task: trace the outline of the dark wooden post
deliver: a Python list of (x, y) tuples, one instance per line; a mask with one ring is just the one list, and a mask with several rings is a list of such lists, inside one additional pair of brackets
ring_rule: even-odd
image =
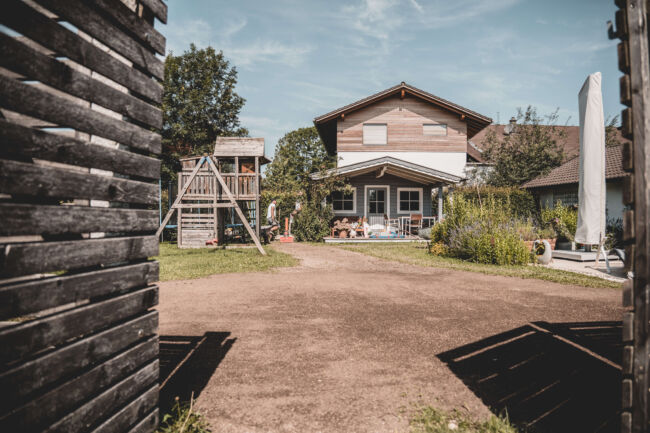
[(211, 185), (213, 197), (213, 237), (218, 239), (218, 209), (217, 205), (218, 201), (218, 183), (216, 178), (211, 177)]
[[(178, 208), (177, 211), (177, 246), (180, 248), (182, 245), (182, 208)], [(178, 176), (178, 192), (179, 195), (183, 188), (183, 173), (179, 171)]]
[(234, 159), (235, 167), (235, 198), (239, 199), (239, 159), (236, 155)]
[(623, 147), (623, 168), (633, 173), (625, 180), (624, 203), (630, 208), (624, 215), (624, 241), (626, 245), (626, 269), (633, 273), (633, 279), (625, 282), (623, 293), (623, 306), (629, 309), (623, 317), (623, 340), (625, 344), (622, 365), (622, 405), (621, 432), (641, 433), (650, 430), (650, 408), (648, 370), (650, 366), (649, 315), (650, 303), (650, 114), (647, 109), (650, 102), (650, 67), (647, 26), (649, 21), (646, 0), (615, 0), (616, 5), (621, 9), (616, 12), (616, 32), (610, 31), (610, 37), (622, 39), (618, 46), (619, 68), (624, 74), (620, 80), (621, 103), (629, 107), (622, 111), (622, 134), (633, 141)]
[(261, 213), (260, 206), (261, 202), (260, 197), (260, 169), (259, 158), (257, 155), (255, 158), (255, 197), (256, 195), (255, 204), (255, 215), (256, 229), (256, 233), (259, 239), (260, 233), (260, 211)]

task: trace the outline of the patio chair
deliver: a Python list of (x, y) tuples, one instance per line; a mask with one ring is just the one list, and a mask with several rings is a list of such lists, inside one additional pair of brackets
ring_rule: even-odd
[(418, 231), (422, 228), (423, 220), (423, 215), (421, 214), (411, 214), (409, 220), (409, 230), (410, 234), (413, 234), (417, 235)]

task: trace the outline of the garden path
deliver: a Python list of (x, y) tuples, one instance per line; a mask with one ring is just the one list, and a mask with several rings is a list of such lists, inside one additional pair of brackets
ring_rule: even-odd
[(408, 415), (413, 403), (421, 402), (441, 408), (468, 410), (475, 418), (488, 415), (488, 406), (498, 409), (508, 408), (511, 419), (554, 431), (590, 431), (584, 419), (600, 426), (618, 426), (618, 401), (620, 394), (620, 324), (616, 322), (622, 315), (620, 291), (569, 286), (554, 283), (415, 266), (386, 261), (333, 247), (302, 244), (277, 244), (273, 247), (301, 258), (300, 266), (259, 273), (223, 274), (201, 279), (160, 283), (161, 370), (166, 377), (176, 366), (181, 365), (163, 389), (162, 399), (179, 394), (187, 400), (191, 390), (198, 396), (196, 406), (208, 419), (214, 432), (391, 432), (407, 430)]

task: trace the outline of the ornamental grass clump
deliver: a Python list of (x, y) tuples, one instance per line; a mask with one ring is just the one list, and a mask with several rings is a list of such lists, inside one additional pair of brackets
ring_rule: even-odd
[(461, 195), (447, 202), (447, 218), (435, 226), (431, 235), (433, 244), (440, 243), (446, 245), (446, 255), (453, 257), (478, 263), (502, 265), (520, 265), (530, 262), (530, 253), (518, 231), (518, 221), (511, 216), (509, 211), (497, 201), (487, 196), (480, 204), (473, 201), (468, 201)]

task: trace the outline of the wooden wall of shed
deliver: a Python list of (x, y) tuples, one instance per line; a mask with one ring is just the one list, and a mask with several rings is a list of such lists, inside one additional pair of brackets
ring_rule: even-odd
[(157, 228), (161, 141), (158, 130), (162, 125), (161, 103), (163, 64), (155, 55), (165, 53), (165, 38), (153, 27), (154, 17), (166, 23), (166, 5), (160, 0), (95, 0), (89, 1), (5, 0), (0, 21), (0, 101), (0, 307), (0, 321), (14, 319), (0, 327), (0, 431), (17, 432), (63, 431), (152, 432), (158, 425), (158, 313), (152, 309), (158, 302), (158, 263), (147, 259), (158, 254)]
[[(412, 96), (407, 95), (403, 100), (398, 96), (386, 99), (354, 112), (345, 115), (344, 119), (338, 118), (337, 123), (337, 151), (416, 151), (465, 152), (467, 143), (467, 126), (465, 121), (460, 119), (459, 115), (437, 107)], [(363, 123), (387, 123), (387, 145), (363, 145)], [(447, 136), (424, 135), (422, 125), (432, 123), (447, 124)]]

